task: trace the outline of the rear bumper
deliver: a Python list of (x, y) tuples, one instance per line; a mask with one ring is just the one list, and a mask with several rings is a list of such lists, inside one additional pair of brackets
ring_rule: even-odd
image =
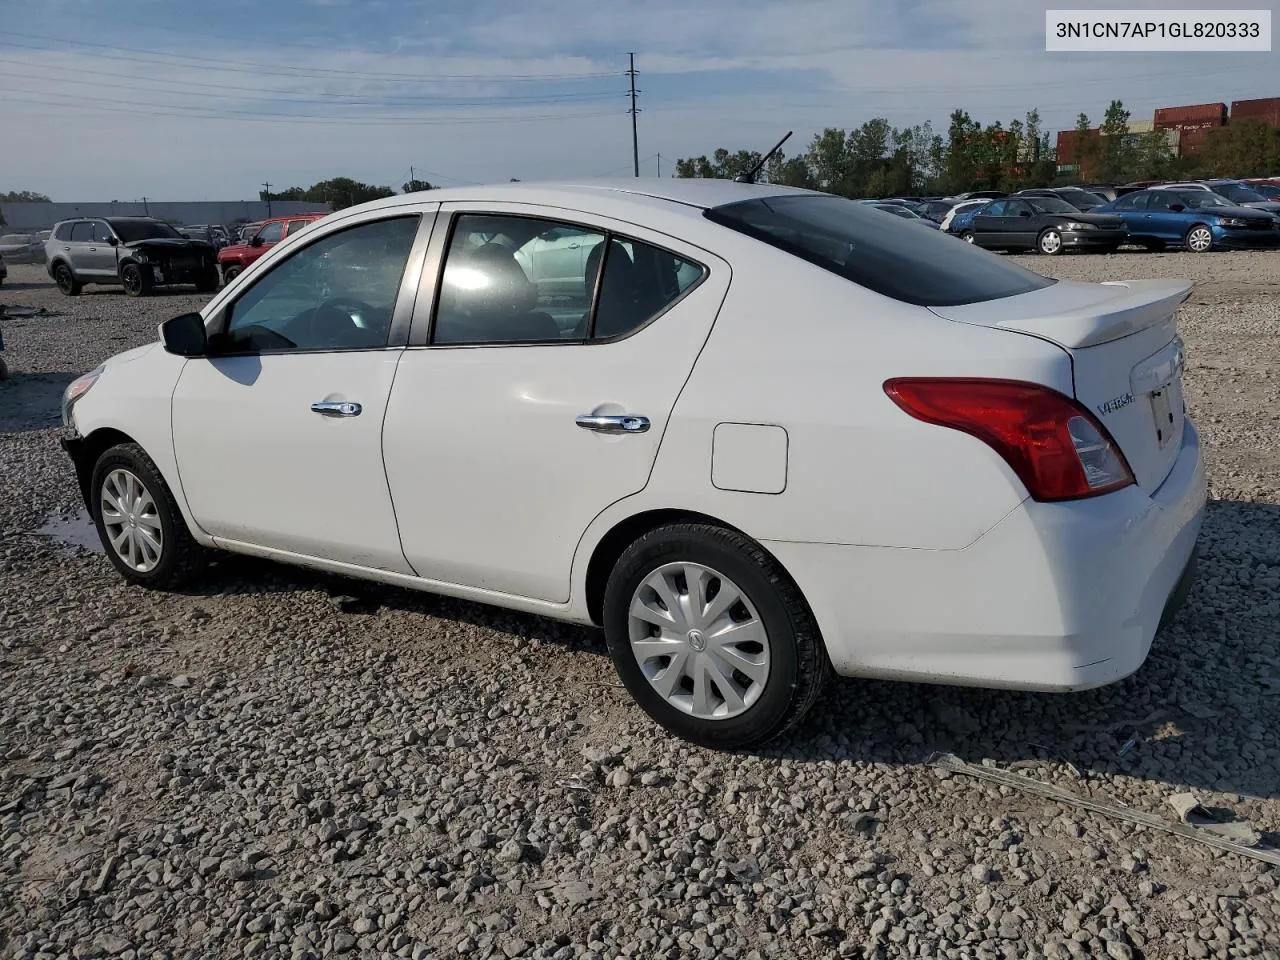
[(1024, 502), (976, 542), (961, 550), (922, 550), (775, 542), (766, 543), (795, 579), (812, 606), (836, 671), (844, 675), (1045, 691), (1070, 691), (1105, 685), (1135, 672), (1145, 661), (1159, 627), (1175, 613), (1194, 575), (1195, 545), (1203, 519), (1206, 485), (1198, 434), (1188, 420), (1183, 447), (1170, 475), (1151, 496), (1134, 487), (1090, 500), (1062, 503)]

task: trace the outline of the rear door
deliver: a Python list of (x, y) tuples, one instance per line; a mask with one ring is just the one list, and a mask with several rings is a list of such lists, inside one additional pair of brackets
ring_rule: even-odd
[(71, 224), (67, 240), (62, 243), (60, 252), (70, 261), (74, 273), (80, 278), (95, 278), (92, 259), (89, 254), (89, 248), (92, 244), (93, 230), (93, 221), (83, 220)]
[(86, 267), (82, 270), (83, 275), (104, 278), (112, 278), (117, 276), (118, 247), (110, 242), (115, 238), (113, 232), (105, 221), (97, 220), (91, 222), (91, 235), (89, 244), (84, 248), (82, 255)]
[[(730, 280), (727, 263), (674, 237), (597, 217), (521, 204), (488, 204), (481, 208), (455, 203), (441, 206), (451, 228), (436, 227), (427, 263), (444, 263), (441, 281), (424, 271), (409, 346), (400, 361), (385, 420), (383, 455), (405, 554), (418, 575), (431, 580), (554, 602), (568, 600), (573, 554), (584, 531), (605, 507), (644, 488), (673, 405), (714, 322)], [(538, 239), (556, 226), (583, 245), (603, 245), (603, 276), (598, 285), (588, 264), (576, 283), (594, 294), (580, 302), (578, 322), (551, 313), (556, 308), (549, 289), (540, 290), (526, 271)]]

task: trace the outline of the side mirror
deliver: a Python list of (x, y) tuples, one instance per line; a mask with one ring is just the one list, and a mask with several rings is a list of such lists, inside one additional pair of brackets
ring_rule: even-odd
[(115, 248), (119, 243), (118, 238), (113, 235), (107, 238), (107, 244)]
[(250, 246), (255, 247), (259, 247), (263, 245), (263, 241), (260, 235), (255, 235), (249, 242)]
[(1181, 212), (1185, 211), (1186, 207), (1182, 204), (1179, 203), (1175, 203), (1170, 205), (1169, 209), (1174, 212)]
[(188, 357), (199, 357), (207, 354), (208, 344), (204, 321), (199, 313), (188, 313), (167, 320), (160, 327), (161, 337), (166, 351), (179, 356)]

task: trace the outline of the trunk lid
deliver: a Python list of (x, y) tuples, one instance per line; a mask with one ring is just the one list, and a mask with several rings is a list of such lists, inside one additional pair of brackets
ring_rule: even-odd
[(1149, 493), (1159, 487), (1174, 465), (1181, 446), (1185, 415), (1182, 390), (1183, 348), (1176, 329), (1175, 309), (1190, 296), (1192, 284), (1186, 281), (1142, 280), (1094, 284), (1063, 281), (1026, 294), (980, 303), (929, 308), (945, 319), (1034, 336), (1057, 344), (1071, 356), (1076, 397), (1105, 427), (1125, 455), (1140, 488)]

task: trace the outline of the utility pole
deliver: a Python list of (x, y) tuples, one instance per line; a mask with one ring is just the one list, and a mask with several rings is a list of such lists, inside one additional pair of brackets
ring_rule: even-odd
[(144, 196), (141, 198), (144, 205), (144, 211), (145, 215), (149, 216), (149, 208), (147, 202), (147, 198)]
[(272, 213), (271, 203), (270, 184), (269, 182), (264, 182), (263, 185), (264, 186), (268, 217), (270, 217)]
[(412, 164), (409, 169), (410, 169), (410, 184), (411, 186), (415, 183), (414, 170)]
[(630, 101), (631, 105), (629, 110), (632, 120), (633, 161), (634, 175), (637, 179), (640, 175), (638, 153), (638, 143), (637, 120), (638, 109), (636, 105), (637, 90), (635, 85), (636, 71), (634, 65), (634, 52), (629, 54), (629, 68), (626, 72), (630, 79)]
[(656, 155), (656, 173), (657, 177), (661, 178), (661, 157), (660, 153)]

